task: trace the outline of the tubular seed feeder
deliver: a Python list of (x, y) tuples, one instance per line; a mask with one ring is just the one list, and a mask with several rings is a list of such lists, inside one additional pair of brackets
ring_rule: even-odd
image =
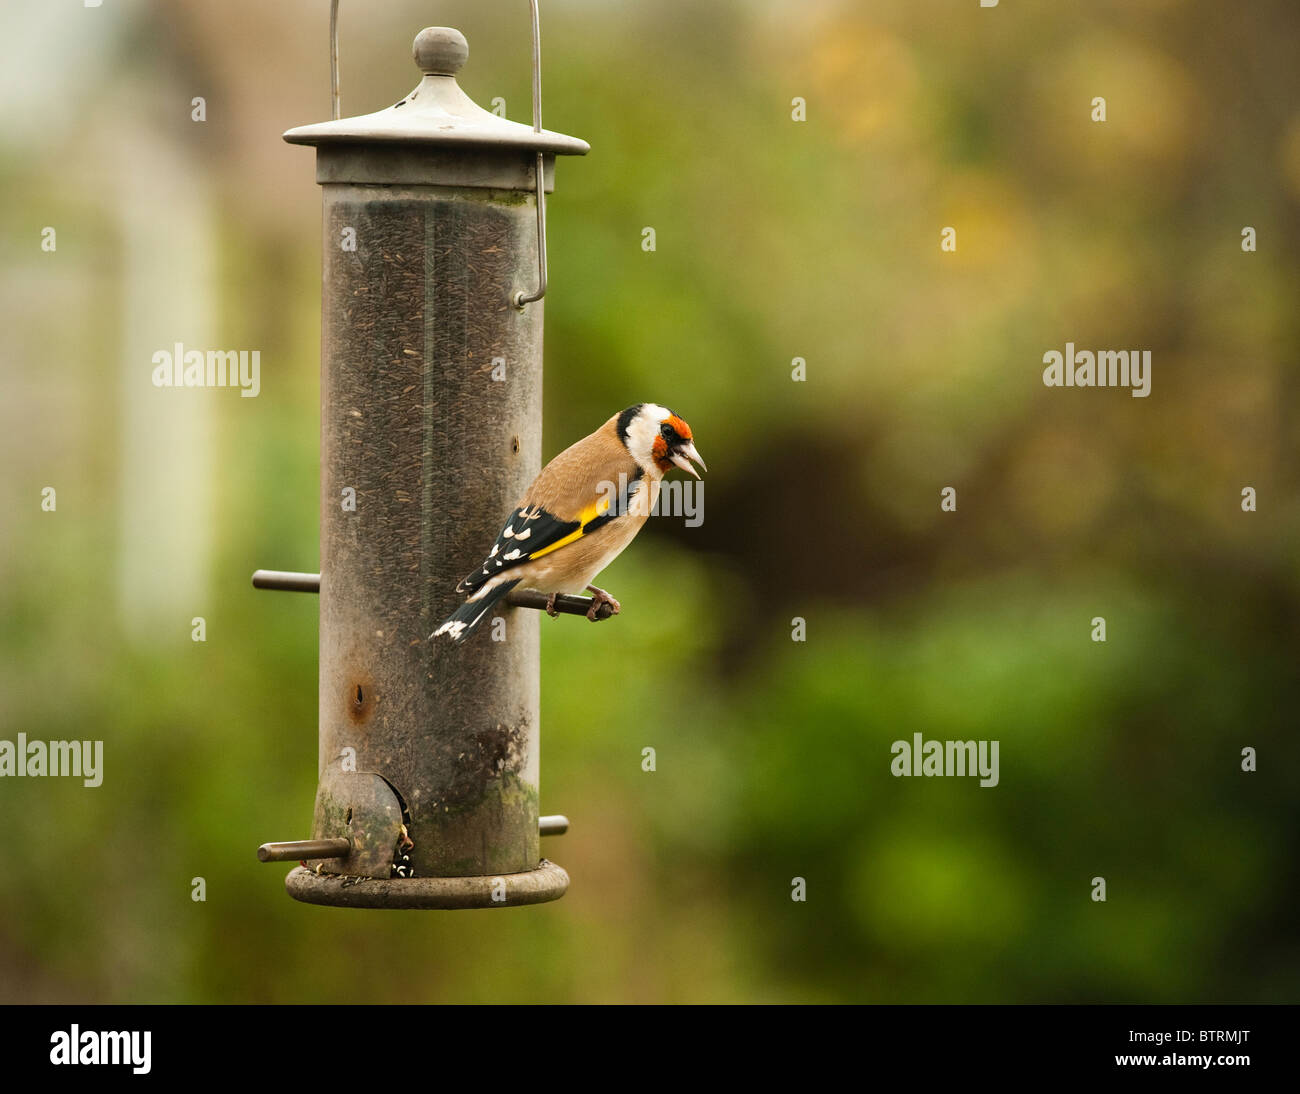
[[(317, 180), (324, 193), (321, 409), (321, 575), (258, 571), (255, 586), (320, 593), (319, 779), (311, 841), (262, 846), (263, 861), (305, 861), (285, 879), (290, 896), (310, 903), (360, 907), (419, 908), (497, 907), (557, 900), (569, 885), (565, 870), (539, 857), (539, 834), (564, 831), (563, 817), (539, 818), (539, 642), (537, 614), (546, 597), (521, 591), (504, 612), (507, 640), (434, 646), (427, 637), (460, 600), (454, 590), (540, 467), (543, 311), (539, 302), (545, 290), (544, 192), (553, 188), (554, 156), (587, 153), (585, 141), (541, 129), (536, 6), (533, 2), (534, 127), (509, 122), (478, 107), (456, 84), (469, 49), (460, 31), (435, 26), (419, 32), (412, 50), (423, 79), (405, 99), (380, 112), (291, 129), (283, 139), (317, 148)], [(570, 613), (587, 611), (589, 599), (567, 596), (556, 606)]]

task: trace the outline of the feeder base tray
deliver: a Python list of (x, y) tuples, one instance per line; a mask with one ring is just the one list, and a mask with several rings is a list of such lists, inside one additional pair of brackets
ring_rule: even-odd
[(559, 899), (567, 889), (570, 877), (562, 867), (543, 859), (536, 870), (519, 873), (481, 876), (376, 879), (320, 874), (299, 865), (287, 875), (285, 884), (289, 895), (299, 901), (311, 904), (361, 908), (418, 909), (498, 908), (542, 903)]

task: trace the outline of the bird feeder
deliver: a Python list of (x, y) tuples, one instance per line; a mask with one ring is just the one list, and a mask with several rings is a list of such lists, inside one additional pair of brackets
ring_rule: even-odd
[[(255, 586), (320, 592), (319, 777), (311, 840), (262, 846), (259, 858), (303, 862), (285, 880), (290, 896), (311, 903), (360, 907), (441, 908), (510, 906), (558, 899), (568, 886), (568, 874), (540, 856), (539, 835), (566, 827), (564, 818), (539, 818), (539, 618), (542, 595), (520, 591), (473, 643), (431, 643), (430, 632), (461, 602), (455, 586), (474, 566), (541, 465), (542, 295), (545, 291), (545, 192), (553, 188), (554, 157), (588, 152), (584, 141), (541, 129), (534, 3), (534, 126), (510, 122), (478, 107), (456, 82), (469, 50), (460, 31), (435, 26), (419, 32), (412, 51), (422, 79), (410, 94), (386, 110), (290, 129), (284, 140), (317, 148), (317, 181), (323, 188), (320, 576), (258, 571)], [(564, 597), (560, 610), (587, 611), (588, 598)]]

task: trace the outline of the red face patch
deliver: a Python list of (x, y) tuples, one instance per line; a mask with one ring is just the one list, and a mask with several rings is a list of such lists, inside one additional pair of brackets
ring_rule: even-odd
[(692, 433), (688, 424), (675, 414), (669, 416), (666, 420), (686, 442), (692, 440)]
[(671, 463), (668, 459), (668, 448), (666, 440), (661, 435), (657, 435), (652, 444), (652, 453), (658, 463)]

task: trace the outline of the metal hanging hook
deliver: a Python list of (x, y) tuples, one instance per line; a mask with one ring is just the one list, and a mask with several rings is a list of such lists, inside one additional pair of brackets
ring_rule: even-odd
[[(513, 305), (521, 310), (526, 304), (542, 299), (547, 290), (546, 223), (544, 183), (544, 155), (540, 150), (536, 156), (535, 174), (537, 203), (538, 259), (538, 287), (535, 293), (527, 294), (521, 290), (514, 292)], [(538, 0), (530, 0), (532, 23), (532, 78), (533, 120), (534, 133), (541, 134), (540, 33), (540, 20)]]
[(330, 59), (331, 81), (332, 116), (336, 121), (342, 117), (339, 72), (338, 32), (338, 16), (339, 0), (331, 0), (330, 19)]
[[(538, 288), (531, 294), (518, 289), (512, 296), (512, 304), (521, 311), (525, 305), (543, 299), (547, 289), (547, 259), (544, 175), (544, 153), (540, 151), (536, 154), (535, 174), (537, 209), (538, 258)], [(539, 0), (530, 0), (531, 15), (533, 128), (535, 133), (541, 134), (540, 27)], [(338, 16), (339, 0), (331, 0), (330, 17), (330, 58), (332, 115), (335, 120), (342, 118), (339, 68), (338, 29)]]

